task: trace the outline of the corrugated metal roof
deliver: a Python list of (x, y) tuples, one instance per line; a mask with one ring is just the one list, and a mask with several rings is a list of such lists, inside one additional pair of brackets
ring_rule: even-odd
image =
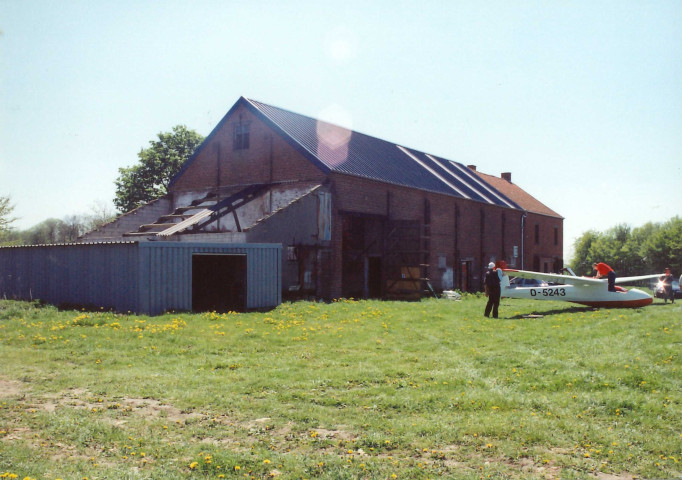
[(376, 180), (402, 186), (435, 192), (516, 209), (521, 209), (516, 203), (474, 174), (465, 166), (456, 162), (431, 155), (322, 121), (246, 98), (247, 103), (251, 105), (284, 133), (301, 150), (324, 170)]

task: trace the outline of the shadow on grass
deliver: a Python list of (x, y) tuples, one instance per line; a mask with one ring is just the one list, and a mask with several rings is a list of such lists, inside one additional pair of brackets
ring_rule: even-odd
[[(576, 306), (578, 305), (565, 308), (557, 308), (545, 311), (535, 311), (535, 310), (509, 317), (502, 317), (511, 320), (518, 319), (539, 318), (558, 314), (573, 313), (584, 313), (586, 312), (600, 310), (600, 308), (587, 306)], [(656, 302), (644, 307), (638, 307), (641, 308), (663, 307), (669, 305), (665, 303), (656, 303)]]
[(517, 319), (539, 318), (558, 314), (575, 313), (582, 313), (597, 310), (596, 308), (588, 306), (572, 306), (565, 308), (558, 308), (550, 310), (542, 311), (536, 311), (528, 312), (509, 317), (504, 318), (512, 320)]
[(676, 303), (669, 302), (667, 303), (662, 301), (660, 302), (655, 302), (647, 306), (646, 308), (655, 307), (673, 306), (677, 303), (678, 304), (682, 304), (682, 302), (679, 298)]

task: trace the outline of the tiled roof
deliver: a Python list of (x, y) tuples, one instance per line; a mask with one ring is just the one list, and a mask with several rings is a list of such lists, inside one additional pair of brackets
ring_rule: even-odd
[(486, 174), (476, 171), (471, 171), (484, 180), (513, 201), (523, 209), (527, 211), (544, 215), (562, 218), (560, 214), (552, 210), (522, 189), (515, 184), (503, 178)]

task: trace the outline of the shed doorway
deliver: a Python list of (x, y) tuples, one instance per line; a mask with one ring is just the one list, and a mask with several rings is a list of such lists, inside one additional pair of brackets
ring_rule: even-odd
[(215, 311), (220, 312), (237, 311), (241, 312), (246, 310), (246, 255), (220, 254), (193, 254), (192, 259), (192, 311), (197, 312)]

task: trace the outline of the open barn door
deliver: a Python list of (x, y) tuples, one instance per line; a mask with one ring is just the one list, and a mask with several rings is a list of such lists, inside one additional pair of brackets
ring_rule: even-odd
[(242, 311), (246, 310), (246, 292), (247, 288), (246, 275), (246, 255), (232, 254), (193, 254), (192, 259), (192, 310), (196, 312), (217, 311), (215, 312)]

